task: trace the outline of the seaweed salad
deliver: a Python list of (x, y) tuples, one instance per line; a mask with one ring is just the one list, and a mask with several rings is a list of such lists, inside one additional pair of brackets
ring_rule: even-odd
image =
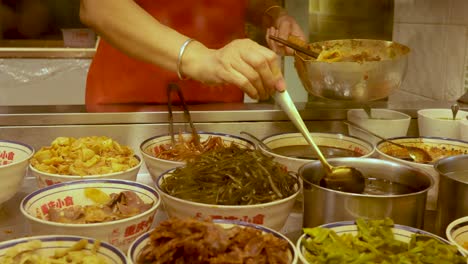
[(273, 158), (265, 155), (259, 150), (247, 149), (234, 145), (206, 152), (187, 162), (186, 166), (177, 168), (163, 177), (160, 184), (162, 190), (172, 196), (182, 199), (200, 203), (220, 205), (246, 205), (266, 203), (288, 197), (297, 192), (299, 188), (299, 183), (297, 177), (287, 171), (285, 167), (273, 160)]

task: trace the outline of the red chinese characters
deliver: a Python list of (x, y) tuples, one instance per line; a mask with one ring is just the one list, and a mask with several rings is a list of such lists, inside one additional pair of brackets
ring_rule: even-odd
[(136, 224), (131, 225), (125, 228), (124, 237), (127, 237), (132, 236), (136, 234), (138, 234), (147, 230), (150, 228), (153, 222), (154, 216), (152, 216), (147, 219), (148, 220), (143, 220), (140, 222)]
[(50, 186), (55, 184), (62, 183), (58, 181), (55, 182), (49, 179), (45, 179), (46, 186)]
[(49, 208), (62, 208), (62, 207), (74, 205), (73, 198), (74, 197), (68, 196), (67, 196), (63, 198), (59, 198), (56, 200), (48, 201), (48, 202), (43, 204), (40, 206), (42, 214), (45, 215), (47, 215), (49, 211)]
[(0, 165), (6, 165), (12, 163), (14, 159), (15, 153), (12, 151), (7, 152), (7, 151), (4, 150), (0, 152)]

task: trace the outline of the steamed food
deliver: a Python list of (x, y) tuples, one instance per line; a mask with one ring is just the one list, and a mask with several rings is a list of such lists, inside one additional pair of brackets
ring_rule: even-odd
[(31, 160), (31, 165), (38, 170), (43, 172), (62, 175), (73, 175), (81, 176), (105, 174), (125, 171), (138, 165), (139, 161), (134, 155), (133, 150), (127, 146), (120, 145), (118, 142), (105, 136), (92, 136), (83, 138), (65, 137), (58, 137), (52, 142), (50, 146), (43, 147), (35, 153)]
[(87, 250), (88, 241), (84, 239), (79, 241), (71, 247), (67, 249), (57, 250), (55, 252), (52, 256), (46, 256), (39, 253), (38, 250), (42, 248), (42, 242), (39, 240), (32, 240), (24, 243), (18, 244), (7, 250), (4, 256), (0, 257), (0, 263), (3, 264), (74, 264), (109, 264), (103, 257), (98, 255), (97, 252), (100, 246), (100, 242), (95, 242), (91, 250)]
[(137, 264), (145, 264), (154, 263), (163, 264), (176, 263), (209, 264), (221, 263), (226, 264), (232, 263), (241, 264), (253, 263), (258, 264), (272, 263), (279, 264), (286, 264), (291, 263), (291, 251), (290, 253), (288, 242), (273, 235), (250, 227), (244, 227), (236, 226), (226, 229), (219, 225), (208, 221), (204, 222), (193, 219), (186, 219), (184, 220), (173, 218), (163, 222), (152, 231), (150, 235), (150, 242), (144, 248), (138, 258)]
[(304, 249), (303, 254), (310, 264), (332, 263), (377, 263), (394, 264), (418, 263), (422, 264), (431, 263), (464, 264), (468, 260), (459, 254), (456, 246), (452, 245), (448, 245), (432, 237), (426, 235), (414, 234), (409, 243), (403, 242), (395, 239), (392, 229), (394, 222), (389, 218), (382, 220), (370, 220), (356, 219), (358, 230), (357, 236), (350, 233), (339, 235), (331, 229), (320, 227), (308, 228), (304, 228), (304, 232), (308, 235), (302, 242)]
[(60, 208), (52, 207), (48, 209), (48, 214), (42, 217), (42, 214), (38, 213), (38, 217), (53, 222), (77, 224), (98, 223), (113, 221), (131, 217), (147, 211), (152, 207), (152, 203), (145, 203), (134, 191), (125, 191), (118, 193), (114, 193), (108, 194), (98, 189), (90, 188), (84, 190), (85, 196), (95, 202), (95, 204), (81, 206), (83, 205), (74, 205)]
[(297, 192), (298, 188), (298, 182), (296, 177), (287, 172), (285, 168), (270, 157), (257, 150), (241, 148), (236, 145), (212, 150), (198, 156), (187, 163), (185, 167), (180, 167), (162, 177), (160, 184), (161, 189), (169, 195), (182, 199), (200, 203), (220, 205), (246, 205), (266, 203), (288, 197)]

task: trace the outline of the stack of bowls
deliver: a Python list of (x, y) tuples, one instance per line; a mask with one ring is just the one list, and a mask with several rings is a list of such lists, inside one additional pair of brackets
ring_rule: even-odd
[[(21, 212), (27, 220), (33, 235), (58, 234), (74, 235), (90, 237), (109, 243), (125, 251), (133, 241), (137, 237), (151, 228), (156, 212), (159, 207), (160, 203), (159, 195), (154, 188), (137, 182), (122, 180), (81, 180), (55, 184), (35, 191), (28, 195), (21, 201), (20, 208)], [(132, 191), (143, 200), (144, 203), (152, 203), (152, 206), (147, 210), (136, 215), (130, 217), (112, 221), (99, 223), (84, 223), (84, 224), (53, 222), (46, 219), (50, 207), (63, 209), (77, 206), (95, 205), (97, 203), (86, 196), (85, 191), (90, 188), (96, 189), (108, 194), (115, 193), (117, 194), (124, 191)]]
[(0, 182), (0, 204), (1, 204), (12, 198), (20, 189), (27, 171), (29, 160), (34, 153), (33, 147), (23, 143), (6, 140), (0, 140), (0, 174), (3, 178)]

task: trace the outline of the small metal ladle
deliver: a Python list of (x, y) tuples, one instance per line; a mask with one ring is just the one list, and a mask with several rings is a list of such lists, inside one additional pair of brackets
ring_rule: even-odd
[(357, 124), (350, 121), (344, 121), (345, 124), (352, 126), (358, 129), (367, 133), (383, 140), (386, 142), (390, 143), (399, 147), (407, 150), (409, 155), (413, 160), (414, 161), (420, 163), (429, 163), (433, 161), (433, 160), (429, 153), (425, 150), (421, 148), (412, 146), (407, 146), (394, 142), (374, 133), (363, 127)]
[(327, 188), (346, 192), (361, 193), (365, 190), (365, 178), (361, 172), (355, 168), (347, 166), (338, 166), (334, 167), (329, 164), (319, 148), (313, 140), (305, 124), (286, 89), (284, 92), (275, 92), (275, 101), (278, 103), (289, 118), (305, 138), (315, 151), (325, 171), (325, 176), (320, 179), (320, 185)]

